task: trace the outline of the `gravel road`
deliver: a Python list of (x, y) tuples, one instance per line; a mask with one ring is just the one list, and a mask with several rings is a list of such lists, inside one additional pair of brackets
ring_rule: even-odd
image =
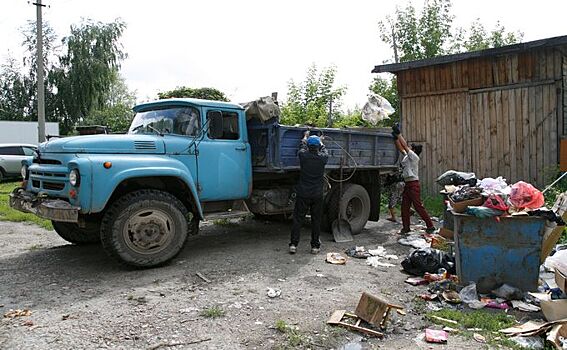
[[(129, 269), (108, 258), (99, 246), (80, 247), (68, 244), (54, 233), (29, 224), (0, 222), (0, 311), (3, 315), (11, 309), (30, 309), (31, 316), (9, 318), (3, 317), (0, 322), (0, 349), (268, 349), (272, 348), (353, 349), (399, 349), (432, 348), (419, 339), (427, 323), (412, 299), (423, 289), (402, 283), (407, 276), (400, 271), (399, 261), (394, 261), (395, 267), (372, 267), (366, 265), (365, 260), (351, 259), (343, 267), (324, 262), (326, 252), (341, 252), (355, 244), (373, 248), (383, 244), (389, 253), (404, 257), (410, 249), (397, 244), (395, 234), (399, 227), (386, 221), (368, 224), (365, 230), (350, 243), (334, 243), (330, 234), (324, 232), (322, 250), (318, 256), (309, 254), (307, 227), (303, 232), (302, 242), (296, 255), (288, 255), (287, 248), (290, 224), (286, 222), (267, 223), (249, 219), (232, 225), (203, 224), (200, 236), (191, 239), (178, 257), (167, 266), (144, 270)], [(406, 307), (407, 316), (396, 315), (389, 325), (384, 339), (365, 339), (358, 334), (325, 324), (333, 310), (344, 309), (353, 311), (363, 291), (383, 296)], [(480, 344), (451, 335), (448, 345), (434, 345), (444, 349), (477, 349)], [(272, 299), (267, 296), (267, 287), (281, 289), (281, 296)], [(283, 333), (274, 328), (282, 321), (295, 331)], [(225, 315), (215, 318), (204, 316), (206, 309), (212, 314), (216, 310)], [(198, 271), (209, 283), (197, 276)]]

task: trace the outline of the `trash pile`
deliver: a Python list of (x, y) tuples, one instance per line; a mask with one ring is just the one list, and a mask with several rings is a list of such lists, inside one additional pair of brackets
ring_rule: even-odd
[(484, 218), (497, 217), (509, 215), (515, 216), (519, 215), (542, 216), (561, 225), (566, 223), (550, 209), (542, 208), (545, 203), (543, 193), (530, 184), (521, 180), (510, 186), (503, 177), (477, 179), (474, 173), (467, 173), (450, 170), (438, 177), (436, 182), (445, 188), (441, 193), (447, 196), (448, 209), (458, 213), (464, 213), (478, 217)]
[(398, 260), (398, 256), (392, 254), (388, 254), (386, 250), (383, 246), (379, 246), (375, 249), (367, 249), (363, 246), (355, 246), (346, 250), (345, 252), (348, 256), (359, 259), (366, 259), (367, 265), (374, 267), (392, 267), (396, 265), (383, 261), (385, 260)]

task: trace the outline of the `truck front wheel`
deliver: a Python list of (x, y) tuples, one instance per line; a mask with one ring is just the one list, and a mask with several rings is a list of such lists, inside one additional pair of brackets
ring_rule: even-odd
[(162, 264), (174, 258), (182, 249), (185, 243), (189, 229), (187, 218), (188, 210), (176, 197), (166, 192), (155, 190), (139, 190), (125, 195), (113, 203), (102, 219), (101, 238), (103, 246), (108, 254), (126, 264), (138, 267), (150, 267)]
[(69, 242), (78, 245), (83, 245), (99, 243), (101, 239), (100, 238), (100, 223), (92, 221), (87, 221), (85, 227), (83, 228), (80, 227), (75, 223), (62, 222), (52, 221), (52, 225), (54, 229), (60, 237)]

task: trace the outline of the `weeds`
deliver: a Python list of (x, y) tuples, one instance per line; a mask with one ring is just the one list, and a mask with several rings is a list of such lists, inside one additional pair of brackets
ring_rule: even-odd
[(19, 183), (15, 182), (10, 182), (6, 183), (0, 183), (0, 221), (23, 222), (32, 223), (37, 225), (48, 230), (53, 230), (53, 228), (50, 221), (40, 218), (33, 214), (29, 213), (24, 213), (13, 209), (9, 207), (9, 195), (15, 188), (19, 186)]
[(201, 315), (202, 316), (209, 318), (217, 318), (222, 317), (225, 315), (225, 311), (219, 306), (211, 306), (213, 307), (209, 307), (202, 310)]
[(287, 345), (292, 348), (295, 348), (299, 346), (308, 344), (310, 342), (305, 335), (300, 332), (298, 328), (288, 325), (285, 321), (281, 320), (277, 320), (275, 324), (275, 328), (282, 333), (286, 335), (287, 341)]
[[(466, 312), (448, 309), (443, 309), (436, 311), (429, 312), (425, 315), (431, 322), (455, 328), (455, 325), (432, 317), (430, 316), (435, 316), (450, 320), (456, 321), (461, 329), (461, 334), (465, 337), (471, 339), (474, 333), (482, 334), (486, 338), (488, 345), (499, 346), (504, 346), (513, 349), (522, 349), (520, 346), (498, 333), (499, 330), (519, 324), (513, 317), (503, 313), (478, 310), (470, 312)], [(481, 329), (478, 331), (469, 331), (469, 329)]]

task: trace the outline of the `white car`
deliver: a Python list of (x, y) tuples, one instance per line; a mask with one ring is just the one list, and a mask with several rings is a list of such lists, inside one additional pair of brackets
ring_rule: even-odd
[(15, 177), (21, 177), (22, 160), (28, 159), (31, 161), (36, 153), (37, 149), (37, 145), (27, 144), (0, 144), (0, 181), (6, 178)]

